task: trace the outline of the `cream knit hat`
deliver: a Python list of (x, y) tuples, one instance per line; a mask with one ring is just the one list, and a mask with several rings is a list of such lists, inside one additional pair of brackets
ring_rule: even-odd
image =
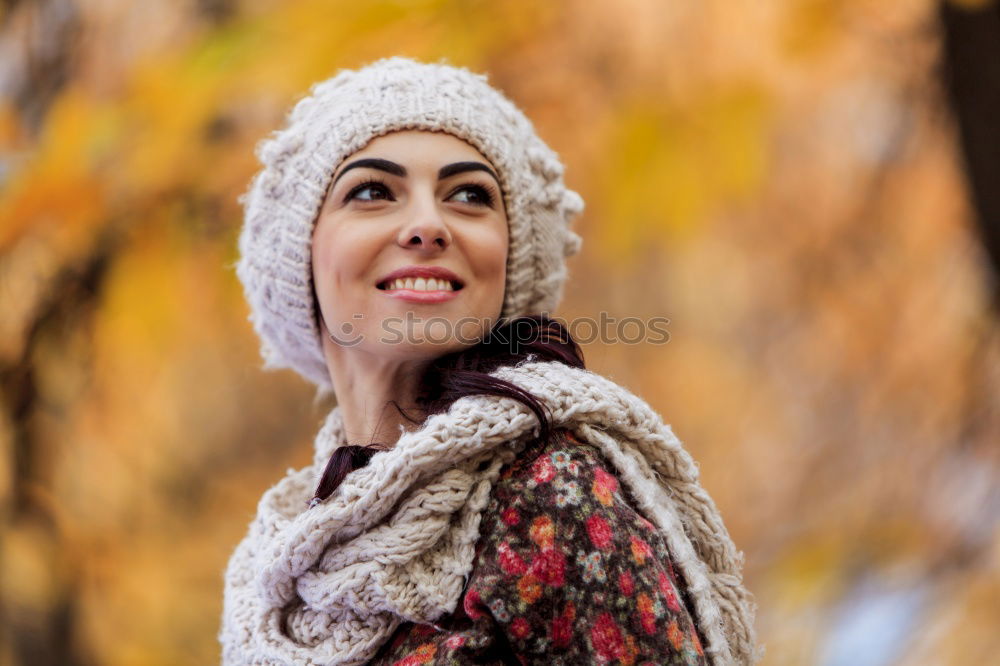
[(332, 390), (317, 323), (311, 270), (311, 235), (332, 174), (342, 161), (378, 136), (402, 129), (441, 131), (461, 138), (480, 151), (498, 171), (509, 224), (509, 247), (502, 319), (553, 311), (560, 300), (566, 275), (565, 258), (579, 251), (582, 239), (568, 228), (572, 218), (584, 210), (582, 197), (564, 186), (562, 165), (557, 155), (536, 135), (532, 123), (509, 99), (488, 84), (486, 76), (444, 64), (425, 64), (399, 56), (377, 61), (359, 70), (343, 70), (328, 80), (313, 85), (308, 96), (300, 100), (288, 114), (287, 125), (259, 143), (256, 153), (263, 166), (240, 199), (245, 211), (236, 270), (251, 310), (249, 318), (260, 338), (264, 370), (291, 368), (326, 392)]

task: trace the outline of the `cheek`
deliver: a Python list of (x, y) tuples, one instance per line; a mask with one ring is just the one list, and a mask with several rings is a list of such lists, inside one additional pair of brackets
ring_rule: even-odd
[(331, 221), (318, 226), (313, 236), (312, 256), (314, 281), (317, 293), (321, 299), (338, 299), (345, 288), (365, 277), (366, 269), (372, 265), (372, 254), (377, 251), (377, 246), (350, 225), (346, 224), (337, 224)]
[(502, 308), (505, 293), (508, 246), (507, 228), (505, 221), (500, 227), (481, 231), (471, 242), (468, 256), (472, 270), (482, 288), (478, 293), (479, 304), (476, 308), (482, 308), (484, 314), (488, 311), (497, 315)]
[(502, 285), (505, 280), (508, 248), (508, 241), (506, 225), (502, 227), (486, 230), (475, 238), (470, 245), (472, 249), (469, 256), (472, 263), (473, 271), (483, 280), (498, 282)]
[(321, 297), (328, 296), (332, 285), (336, 283), (336, 272), (337, 268), (343, 268), (341, 258), (337, 256), (337, 251), (341, 244), (337, 242), (336, 234), (328, 229), (324, 230), (319, 230), (313, 235), (312, 254), (313, 277), (317, 293)]

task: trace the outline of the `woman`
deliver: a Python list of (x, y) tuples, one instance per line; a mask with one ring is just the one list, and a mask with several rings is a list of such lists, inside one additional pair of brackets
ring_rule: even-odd
[(753, 663), (759, 656), (753, 636), (751, 598), (740, 582), (741, 560), (713, 503), (697, 482), (697, 468), (670, 430), (642, 399), (584, 369), (579, 349), (563, 328), (546, 316), (559, 302), (566, 274), (564, 259), (578, 250), (580, 239), (567, 227), (584, 202), (563, 184), (561, 164), (520, 111), (480, 75), (449, 66), (390, 57), (315, 85), (258, 153), (264, 166), (249, 188), (238, 266), (267, 368), (293, 368), (339, 401), (317, 434), (313, 465), (290, 473), (262, 497), (256, 518), (228, 564), (221, 641), (226, 664), (621, 663)]

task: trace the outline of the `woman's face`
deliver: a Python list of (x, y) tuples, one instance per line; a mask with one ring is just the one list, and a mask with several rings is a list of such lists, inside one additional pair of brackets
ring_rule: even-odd
[(446, 133), (408, 130), (380, 136), (343, 161), (333, 175), (312, 236), (312, 268), (325, 350), (331, 346), (356, 349), (399, 360), (430, 360), (478, 342), (500, 315), (504, 296), (508, 242), (507, 218), (495, 168), (472, 145)]

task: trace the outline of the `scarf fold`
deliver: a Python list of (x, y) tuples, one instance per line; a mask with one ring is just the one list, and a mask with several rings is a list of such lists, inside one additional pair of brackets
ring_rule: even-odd
[[(429, 417), (418, 430), (402, 434), (394, 448), (373, 456), (367, 466), (349, 473), (330, 498), (306, 509), (326, 462), (335, 449), (346, 444), (339, 406), (330, 412), (316, 438), (313, 464), (289, 474), (263, 495), (249, 531), (232, 555), (226, 572), (222, 626), (219, 633), (224, 664), (362, 664), (370, 659), (403, 621), (431, 624), (454, 611), (472, 569), (481, 518), (499, 473), (538, 433), (538, 420), (526, 406), (510, 398), (472, 396), (459, 399), (446, 412)], [(706, 640), (705, 652), (714, 664), (755, 663), (760, 657), (752, 625), (756, 605), (742, 583), (743, 556), (736, 549), (711, 498), (699, 484), (697, 466), (668, 426), (642, 399), (600, 375), (555, 362), (529, 362), (496, 370), (492, 375), (520, 386), (546, 405), (554, 428), (567, 428), (599, 450), (616, 471), (639, 509), (664, 534), (670, 551), (688, 586), (695, 620)]]

